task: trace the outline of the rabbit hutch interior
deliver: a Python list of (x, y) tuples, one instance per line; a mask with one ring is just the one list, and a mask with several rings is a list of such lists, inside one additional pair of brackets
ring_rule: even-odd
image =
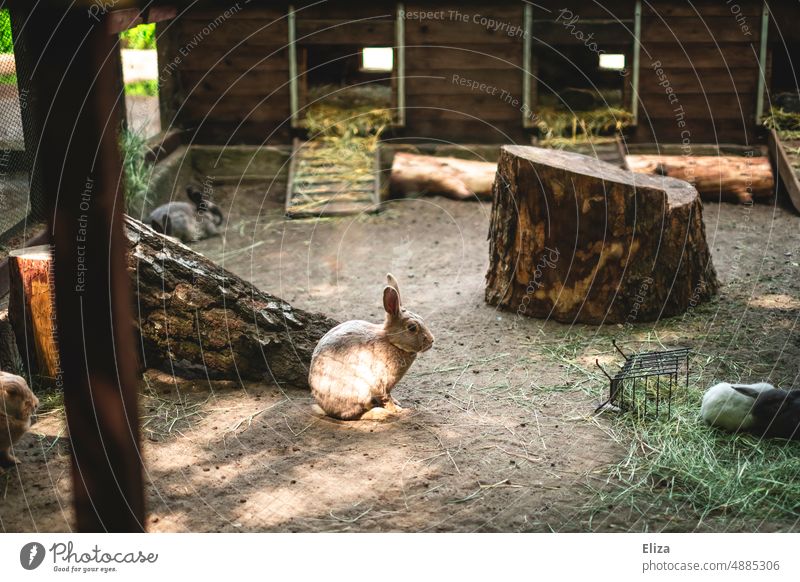
[[(118, 144), (124, 179), (109, 195), (124, 196), (117, 260), (106, 261), (133, 300), (109, 310), (132, 323), (132, 341), (109, 358), (123, 358), (137, 380), (127, 413), (145, 469), (132, 460), (131, 487), (143, 486), (142, 529), (162, 531), (786, 531), (797, 529), (800, 458), (792, 430), (767, 434), (752, 424), (716, 422), (720, 408), (703, 400), (705, 389), (759, 402), (759, 390), (791, 390), (797, 382), (800, 344), (795, 326), (800, 309), (797, 167), (798, 89), (795, 71), (797, 4), (757, 1), (576, 0), (424, 2), (252, 2), (82, 3), (99, 46), (109, 57), (101, 67), (87, 55), (72, 66), (47, 50), (40, 31), (49, 19), (21, 1), (9, 4), (13, 76), (3, 75), (1, 110), (19, 132), (3, 138), (0, 350), (5, 407), (18, 405), (26, 434), (2, 441), (0, 523), (5, 531), (71, 531), (87, 508), (87, 492), (70, 479), (70, 454), (83, 454), (79, 401), (46, 354), (59, 352), (66, 380), (81, 336), (81, 312), (65, 313), (78, 292), (71, 273), (73, 240), (99, 181), (56, 183), (30, 155), (36, 142), (61, 139), (40, 110), (49, 93), (79, 111), (78, 89), (92, 86), (92, 76), (75, 69), (75, 99), (65, 99), (35, 69), (37, 50), (51, 70), (100, 67), (102, 88), (87, 92), (124, 136), (98, 137), (95, 149), (115, 159)], [(154, 136), (132, 136), (138, 113), (126, 115), (119, 34), (145, 28), (153, 33), (158, 68), (151, 78), (161, 131)], [(37, 422), (28, 427), (33, 399), (38, 399)], [(791, 427), (798, 412), (790, 407), (782, 425)], [(56, 312), (58, 329), (40, 323)], [(20, 25), (33, 15), (40, 29)]]

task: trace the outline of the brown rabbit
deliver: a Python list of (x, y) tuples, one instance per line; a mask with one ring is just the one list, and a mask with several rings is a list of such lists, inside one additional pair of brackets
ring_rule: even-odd
[(421, 317), (403, 308), (398, 283), (391, 274), (387, 274), (387, 284), (383, 292), (383, 304), (387, 315), (382, 325), (359, 320), (345, 322), (328, 331), (319, 342), (313, 353), (309, 373), (309, 383), (317, 404), (316, 411), (341, 420), (371, 419), (377, 421), (402, 410), (390, 393), (412, 364), (418, 353), (431, 349), (434, 339)]
[(39, 405), (39, 401), (22, 377), (0, 371), (0, 472), (5, 468), (10, 467), (20, 462), (11, 454), (11, 447), (16, 442), (27, 432), (31, 425), (31, 417)]

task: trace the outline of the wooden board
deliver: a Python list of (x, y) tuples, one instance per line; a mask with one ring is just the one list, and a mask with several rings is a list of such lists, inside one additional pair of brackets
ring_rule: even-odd
[(775, 175), (786, 190), (795, 209), (800, 212), (800, 183), (797, 172), (792, 165), (789, 159), (785, 149), (776, 131), (774, 129), (770, 131), (769, 137), (768, 148), (770, 159), (775, 169)]

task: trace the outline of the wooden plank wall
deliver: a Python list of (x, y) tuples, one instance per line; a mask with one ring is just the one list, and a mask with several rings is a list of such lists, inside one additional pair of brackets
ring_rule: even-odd
[[(759, 72), (758, 67), (759, 40), (761, 24), (761, 0), (736, 0), (741, 10), (739, 21), (727, 3), (714, 0), (696, 0), (692, 3), (676, 2), (669, 0), (651, 0), (643, 3), (642, 26), (642, 43), (639, 90), (640, 94), (639, 124), (633, 139), (648, 142), (681, 142), (686, 139), (691, 143), (712, 142), (752, 143), (755, 138), (756, 92)], [(675, 92), (671, 102), (666, 90), (668, 86)]]
[[(522, 125), (522, 35), (523, 13), (522, 3), (486, 3), (480, 4), (460, 3), (432, 5), (428, 2), (407, 2), (405, 23), (406, 55), (406, 127), (400, 134), (408, 138), (435, 138), (447, 141), (478, 143), (526, 142)], [(432, 19), (420, 16), (433, 11)]]
[[(159, 26), (160, 67), (166, 87), (162, 101), (165, 128), (174, 123), (190, 130), (190, 139), (202, 143), (288, 143), (290, 139), (289, 71), (286, 12), (287, 4), (253, 1), (224, 19), (225, 6), (206, 4), (183, 13), (175, 20)], [(405, 2), (406, 58), (406, 127), (396, 132), (397, 137), (464, 142), (528, 142), (527, 131), (522, 128), (523, 2), (482, 0), (443, 4), (420, 0)], [(691, 141), (751, 143), (755, 136), (755, 115), (761, 0), (736, 0), (741, 10), (739, 21), (727, 3), (716, 0), (695, 0), (691, 3), (668, 0), (647, 0), (643, 5), (639, 124), (631, 141), (682, 142), (688, 128)], [(335, 0), (307, 8), (298, 1), (298, 43), (309, 45), (321, 42), (383, 44), (393, 28), (385, 17), (394, 13), (395, 2), (386, 0), (358, 3)], [(625, 0), (603, 7), (590, 0), (538, 0), (536, 5), (555, 12), (567, 5), (582, 18), (632, 18), (633, 0)], [(680, 101), (671, 103), (657, 71), (659, 67)], [(364, 22), (338, 26), (353, 19)], [(683, 106), (683, 118), (675, 109)]]
[[(285, 6), (262, 4), (247, 7), (241, 3), (188, 10), (176, 19), (158, 27), (159, 67), (162, 84), (169, 82), (173, 97), (161, 125), (169, 128), (173, 123), (188, 130), (188, 141), (205, 144), (285, 142), (290, 138), (289, 62), (286, 42), (288, 31)], [(162, 98), (162, 117), (165, 105)]]

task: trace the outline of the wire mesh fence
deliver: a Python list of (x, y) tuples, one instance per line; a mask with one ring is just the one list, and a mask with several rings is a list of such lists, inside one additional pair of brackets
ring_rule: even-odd
[[(13, 39), (14, 43), (4, 42), (0, 49), (8, 52), (0, 52), (0, 244), (16, 233), (28, 222), (43, 219), (43, 193), (32, 171), (36, 142), (31, 112), (32, 102), (28, 85), (32, 72), (29, 66), (23, 39)], [(0, 14), (0, 36), (7, 40), (13, 38), (12, 17), (4, 9)]]

